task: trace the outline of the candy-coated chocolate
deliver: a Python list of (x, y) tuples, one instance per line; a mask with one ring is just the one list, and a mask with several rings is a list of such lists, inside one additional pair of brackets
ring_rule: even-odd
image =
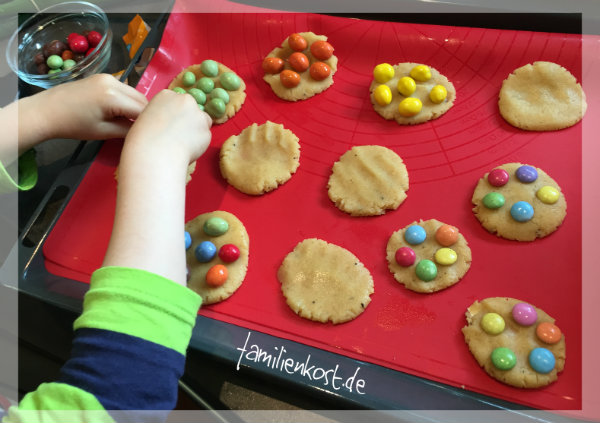
[(437, 242), (444, 247), (448, 247), (454, 244), (458, 241), (459, 236), (459, 232), (457, 228), (450, 225), (445, 224), (441, 226), (436, 230), (435, 238)]
[(416, 65), (410, 72), (410, 76), (417, 81), (424, 82), (428, 81), (431, 77), (431, 71), (429, 67), (425, 65)]
[(52, 55), (47, 58), (46, 63), (50, 69), (60, 69), (63, 65), (63, 60), (60, 56), (56, 55)]
[(450, 248), (445, 247), (437, 250), (434, 256), (435, 261), (439, 264), (444, 265), (450, 265), (454, 264), (457, 260), (457, 254), (454, 250)]
[(280, 58), (276, 57), (266, 57), (262, 63), (262, 68), (265, 73), (272, 74), (276, 74), (280, 72), (284, 69), (284, 60)]
[(416, 254), (412, 248), (408, 247), (401, 247), (396, 251), (395, 255), (395, 259), (397, 263), (401, 266), (406, 267), (413, 265), (416, 259)]
[[(48, 74), (52, 75), (53, 74), (58, 73), (62, 71), (62, 69), (50, 69), (48, 72)], [(52, 78), (50, 79), (55, 79), (58, 77), (56, 76)]]
[[(43, 53), (41, 52), (37, 52), (39, 53), (35, 54), (33, 60), (36, 65), (38, 65), (46, 62), (46, 59)], [(67, 50), (65, 51), (69, 51), (71, 50)], [(63, 53), (64, 55), (64, 52)]]
[(510, 212), (512, 217), (515, 221), (520, 222), (526, 222), (532, 219), (534, 214), (534, 210), (531, 204), (525, 201), (519, 201), (512, 205)]
[(91, 47), (95, 48), (100, 42), (102, 38), (102, 36), (99, 32), (95, 31), (90, 31), (87, 35), (86, 37), (90, 46)]
[(416, 245), (420, 244), (425, 241), (427, 235), (425, 229), (419, 225), (412, 225), (407, 228), (404, 234), (404, 238), (406, 242), (412, 245)]
[(330, 67), (326, 63), (322, 62), (315, 62), (310, 66), (309, 73), (312, 79), (319, 81), (326, 79), (330, 75), (331, 71)]
[(89, 48), (85, 54), (85, 58), (86, 57), (88, 56), (94, 52), (94, 48)]
[(61, 57), (63, 60), (64, 61), (73, 59), (73, 52), (70, 50), (64, 50), (61, 55)]
[(283, 70), (280, 74), (280, 80), (283, 86), (287, 88), (292, 88), (297, 86), (300, 82), (300, 76), (298, 73), (291, 70)]
[(198, 104), (198, 108), (203, 111), (205, 111), (205, 109), (204, 105), (200, 104)]
[(207, 94), (209, 94), (214, 88), (214, 82), (211, 78), (207, 77), (203, 77), (198, 80), (196, 87), (200, 89)]
[(334, 49), (332, 45), (326, 41), (319, 40), (312, 43), (310, 47), (310, 51), (315, 58), (321, 60), (326, 60), (330, 58), (333, 54)]
[(399, 93), (407, 97), (411, 95), (415, 92), (416, 88), (416, 83), (414, 79), (410, 77), (406, 76), (399, 78), (397, 85), (397, 89)]
[(72, 37), (70, 41), (69, 42), (69, 47), (73, 52), (74, 53), (85, 53), (89, 49), (89, 45), (88, 41), (84, 36), (77, 34), (77, 36)]
[(552, 352), (544, 347), (539, 347), (532, 350), (529, 355), (529, 363), (533, 369), (537, 372), (542, 374), (546, 374), (550, 372), (554, 369), (555, 365), (555, 358)]
[(515, 353), (511, 349), (504, 347), (498, 347), (493, 350), (491, 355), (491, 359), (492, 363), (497, 369), (502, 370), (509, 370), (513, 368), (517, 363), (517, 359)]
[(219, 250), (219, 258), (223, 261), (227, 263), (231, 263), (235, 261), (239, 258), (240, 254), (240, 250), (233, 244), (224, 244)]
[(562, 333), (560, 329), (552, 323), (548, 322), (540, 322), (536, 328), (536, 334), (541, 341), (548, 344), (554, 344), (560, 341), (562, 337)]
[(423, 281), (428, 282), (434, 279), (437, 275), (437, 268), (434, 262), (430, 260), (425, 259), (418, 262), (416, 269), (416, 273), (417, 277)]
[(68, 70), (72, 68), (76, 65), (76, 63), (75, 61), (71, 59), (66, 59), (68, 60), (64, 60), (62, 68), (64, 70)]
[(210, 116), (214, 118), (218, 118), (224, 115), (226, 110), (226, 105), (224, 101), (220, 98), (211, 98), (205, 105), (205, 110)]
[(395, 72), (393, 67), (387, 63), (384, 63), (376, 65), (373, 71), (373, 76), (376, 82), (382, 84), (387, 82), (394, 77)]
[(488, 177), (488, 181), (491, 185), (495, 187), (499, 187), (503, 186), (507, 183), (509, 179), (509, 175), (507, 171), (503, 169), (493, 169), (493, 170), (489, 172)]
[(288, 38), (288, 44), (291, 49), (295, 51), (302, 51), (306, 49), (308, 44), (305, 38), (301, 35), (297, 33), (292, 33)]
[(203, 61), (200, 66), (201, 73), (209, 77), (213, 77), (217, 76), (219, 71), (218, 64), (216, 61), (208, 59)]
[(225, 72), (220, 75), (219, 79), (221, 84), (226, 90), (230, 91), (234, 91), (240, 88), (241, 84), (241, 80), (239, 76), (232, 72)]
[(310, 63), (308, 57), (304, 54), (300, 52), (293, 52), (288, 58), (288, 62), (292, 68), (297, 72), (302, 72), (306, 71), (309, 67)]
[(191, 235), (188, 231), (184, 231), (185, 244), (185, 248), (186, 250), (190, 248), (192, 244), (192, 240)]
[(184, 86), (189, 87), (193, 86), (196, 82), (196, 77), (194, 73), (190, 71), (186, 71), (182, 77), (182, 82)]
[(536, 197), (541, 201), (546, 204), (555, 204), (558, 200), (560, 196), (560, 192), (555, 188), (551, 186), (542, 186), (536, 193)]
[(67, 49), (67, 45), (63, 42), (58, 40), (53, 40), (46, 44), (42, 47), (42, 51), (44, 55), (46, 58), (52, 55), (57, 55), (61, 56), (63, 52), (63, 51)]
[(195, 100), (197, 104), (204, 105), (206, 101), (206, 94), (201, 90), (197, 88), (189, 88), (188, 92)]
[(378, 86), (373, 92), (373, 96), (375, 100), (380, 106), (384, 106), (390, 104), (392, 100), (392, 93), (390, 88), (386, 85), (383, 84)]
[(505, 322), (503, 318), (497, 313), (492, 312), (488, 312), (482, 317), (481, 324), (482, 329), (489, 335), (497, 335), (503, 332), (505, 328)]
[(206, 275), (206, 282), (208, 286), (217, 287), (222, 285), (227, 281), (228, 273), (227, 269), (224, 265), (218, 264), (211, 267), (208, 271)]
[(447, 95), (447, 89), (442, 85), (435, 85), (430, 92), (429, 97), (432, 102), (436, 104), (440, 104), (441, 103), (446, 99)]
[(187, 91), (181, 87), (175, 87), (174, 86), (173, 91), (180, 94), (184, 94), (188, 92)]
[(229, 225), (226, 220), (219, 217), (211, 217), (205, 222), (203, 226), (203, 230), (207, 235), (216, 237), (224, 234), (229, 230)]
[(489, 209), (497, 209), (501, 207), (505, 204), (505, 200), (504, 196), (500, 193), (496, 192), (491, 192), (487, 194), (486, 194), (482, 200), (484, 206)]
[(222, 100), (225, 104), (229, 103), (230, 99), (230, 97), (228, 93), (225, 89), (218, 87), (219, 88), (214, 88), (214, 90), (210, 93), (210, 97), (213, 99), (217, 98)]
[(67, 44), (69, 44), (73, 38), (78, 36), (82, 34), (75, 33), (77, 32), (73, 32), (71, 33), (67, 36)]
[(199, 262), (204, 263), (211, 261), (215, 256), (217, 252), (216, 246), (212, 242), (208, 241), (204, 241), (197, 245), (194, 252), (196, 258)]
[(533, 182), (537, 179), (538, 175), (537, 171), (534, 167), (526, 165), (522, 165), (515, 172), (517, 177), (521, 182), (525, 183), (529, 183)]
[(532, 305), (525, 303), (518, 303), (513, 307), (512, 311), (512, 315), (515, 321), (519, 324), (523, 326), (530, 326), (534, 324), (537, 320), (537, 313), (535, 309)]
[(420, 99), (411, 97), (407, 97), (400, 102), (398, 108), (399, 113), (403, 116), (408, 117), (414, 116), (420, 112), (422, 108), (422, 103)]
[(38, 74), (47, 74), (50, 69), (49, 68), (45, 62), (38, 65), (37, 66), (37, 70)]

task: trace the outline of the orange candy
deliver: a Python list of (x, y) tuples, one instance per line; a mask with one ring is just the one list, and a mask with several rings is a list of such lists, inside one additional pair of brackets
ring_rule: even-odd
[(73, 53), (72, 51), (67, 49), (62, 52), (61, 57), (64, 60), (62, 61), (66, 60), (73, 59)]
[(554, 344), (560, 341), (562, 337), (562, 333), (560, 329), (555, 325), (549, 322), (542, 322), (538, 324), (536, 329), (536, 333), (539, 339), (545, 343), (550, 344)]
[(208, 286), (217, 287), (223, 285), (227, 279), (228, 275), (227, 269), (224, 265), (218, 264), (211, 267), (208, 271), (206, 275), (206, 282)]
[(301, 35), (297, 33), (292, 33), (288, 38), (288, 44), (291, 49), (295, 51), (302, 51), (307, 48), (307, 42)]
[(307, 70), (309, 66), (309, 61), (306, 55), (300, 52), (296, 52), (289, 55), (288, 61), (290, 65), (295, 71), (299, 72), (303, 72)]
[(457, 228), (450, 225), (444, 224), (437, 230), (435, 235), (437, 242), (441, 245), (445, 247), (451, 246), (457, 242), (459, 233)]
[(283, 59), (275, 57), (267, 57), (263, 60), (262, 67), (264, 72), (270, 74), (276, 74), (282, 71), (284, 67), (284, 63)]
[(311, 78), (317, 81), (323, 80), (330, 75), (331, 71), (328, 65), (322, 62), (314, 62), (310, 67), (309, 71)]
[(292, 88), (297, 86), (300, 82), (300, 76), (298, 73), (291, 70), (283, 70), (280, 74), (280, 78), (282, 85), (286, 87), (287, 88)]
[(320, 60), (326, 60), (330, 58), (333, 54), (334, 49), (332, 45), (325, 41), (318, 40), (320, 41), (316, 41), (311, 45), (310, 50), (313, 56)]

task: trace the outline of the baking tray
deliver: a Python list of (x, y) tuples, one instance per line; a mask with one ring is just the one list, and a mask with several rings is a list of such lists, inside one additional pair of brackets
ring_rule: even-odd
[[(535, 408), (564, 410), (581, 408), (581, 314), (581, 279), (581, 125), (548, 133), (525, 132), (507, 125), (497, 112), (497, 94), (502, 81), (513, 69), (536, 60), (557, 61), (581, 80), (581, 35), (368, 21), (309, 14), (174, 14), (170, 15), (160, 47), (137, 87), (150, 98), (185, 67), (211, 57), (231, 67), (246, 81), (248, 97), (240, 112), (227, 123), (214, 127), (212, 145), (200, 160), (187, 190), (186, 221), (205, 211), (220, 209), (235, 213), (244, 223), (250, 236), (250, 264), (245, 282), (235, 295), (223, 303), (201, 308), (202, 315), (353, 358)], [(568, 356), (565, 369), (556, 383), (539, 390), (514, 389), (489, 378), (471, 357), (459, 329), (465, 324), (464, 311), (474, 300), (491, 296), (512, 296), (532, 303), (554, 316), (566, 335)], [(354, 321), (337, 326), (314, 323), (297, 317), (286, 305), (275, 274), (280, 263), (297, 242), (315, 236), (344, 247), (356, 254), (375, 277), (375, 293), (366, 311)], [(514, 160), (544, 168), (560, 185), (568, 202), (568, 215), (559, 231), (544, 239), (526, 244), (504, 240), (487, 233), (472, 215), (470, 198), (478, 178), (493, 167)], [(114, 177), (121, 141), (107, 141), (43, 246), (49, 272), (85, 282), (101, 263), (112, 226), (116, 188)], [(464, 279), (452, 288), (432, 295), (416, 294), (401, 287), (386, 269), (385, 246), (390, 233), (416, 220), (434, 218), (458, 226), (473, 250), (473, 265)], [(396, 151), (406, 162), (411, 184), (407, 200), (397, 210), (378, 217), (353, 218), (336, 209), (327, 197), (326, 184), (333, 163), (353, 145), (382, 144)], [(268, 120), (283, 124), (301, 139), (301, 166), (289, 182), (269, 194), (254, 198), (236, 191), (219, 176), (218, 151), (225, 139), (253, 123)], [(368, 95), (372, 67), (381, 62), (397, 63), (408, 61), (426, 63), (438, 69), (454, 83), (457, 91), (456, 105), (442, 118), (419, 126), (404, 127), (383, 119), (373, 111)], [(291, 103), (278, 99), (262, 79), (261, 59), (291, 33), (308, 30), (328, 36), (340, 61), (334, 85), (325, 92), (306, 101)], [(561, 289), (569, 281), (568, 291)]]

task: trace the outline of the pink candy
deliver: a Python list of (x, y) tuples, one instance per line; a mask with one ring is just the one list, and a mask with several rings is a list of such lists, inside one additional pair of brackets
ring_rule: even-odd
[(515, 321), (519, 324), (525, 326), (530, 326), (534, 324), (537, 320), (537, 313), (534, 307), (529, 304), (525, 303), (518, 303), (513, 307), (512, 311), (512, 315)]
[(411, 266), (415, 262), (416, 256), (415, 252), (409, 247), (403, 247), (396, 250), (395, 257), (396, 261), (400, 266), (407, 267)]
[(507, 183), (509, 179), (509, 175), (508, 174), (505, 170), (501, 169), (494, 169), (488, 173), (488, 181), (492, 186), (499, 187), (503, 186)]

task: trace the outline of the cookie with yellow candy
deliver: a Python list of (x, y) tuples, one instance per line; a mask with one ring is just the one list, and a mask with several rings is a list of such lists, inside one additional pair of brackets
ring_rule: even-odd
[(373, 80), (370, 86), (370, 98), (375, 111), (387, 120), (395, 120), (398, 124), (409, 125), (423, 123), (441, 116), (451, 108), (456, 98), (456, 91), (453, 85), (447, 78), (434, 68), (423, 64), (406, 62), (393, 65), (384, 62), (376, 66), (373, 71)]

